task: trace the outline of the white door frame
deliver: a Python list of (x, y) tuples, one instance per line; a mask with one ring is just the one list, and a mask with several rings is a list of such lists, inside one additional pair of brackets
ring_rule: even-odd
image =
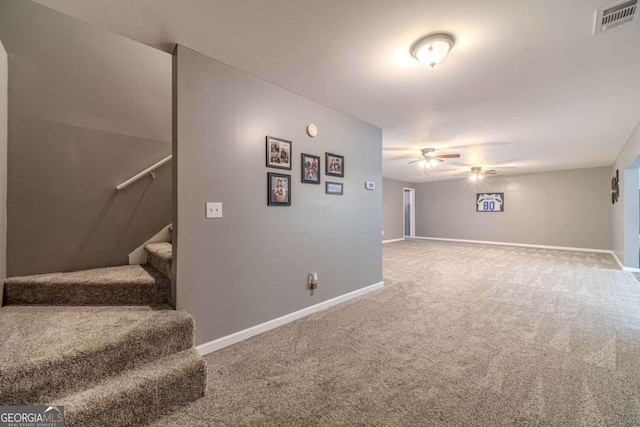
[[(403, 188), (402, 209), (403, 226), (402, 231), (403, 237), (415, 238), (415, 188)], [(405, 220), (404, 201), (405, 191), (410, 191), (410, 235), (408, 236), (405, 235)]]

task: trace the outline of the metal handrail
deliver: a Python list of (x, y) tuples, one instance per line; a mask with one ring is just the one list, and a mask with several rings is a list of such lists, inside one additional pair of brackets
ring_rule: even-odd
[(117, 190), (121, 190), (148, 174), (155, 178), (155, 169), (163, 165), (168, 162), (172, 159), (172, 154), (163, 159), (146, 169), (129, 179), (125, 181), (116, 187)]

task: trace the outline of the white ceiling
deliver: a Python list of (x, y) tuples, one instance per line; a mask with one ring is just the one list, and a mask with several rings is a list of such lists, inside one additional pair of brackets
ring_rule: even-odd
[[(304, 96), (383, 128), (383, 176), (413, 182), (458, 178), (468, 175), (470, 164), (496, 169), (503, 174), (611, 165), (640, 118), (640, 16), (633, 23), (597, 36), (593, 36), (594, 10), (611, 4), (612, 0), (447, 0), (136, 0), (36, 0), (42, 4), (149, 45), (170, 51), (177, 42)], [(432, 70), (419, 64), (408, 53), (413, 41), (434, 30), (454, 33), (458, 42), (445, 61)], [(442, 153), (461, 152), (461, 159), (446, 160), (426, 176), (418, 163), (408, 164), (425, 147), (435, 147)]]

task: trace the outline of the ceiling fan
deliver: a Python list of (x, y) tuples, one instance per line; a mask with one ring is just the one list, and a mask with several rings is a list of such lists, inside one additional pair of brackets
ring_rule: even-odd
[(471, 175), (470, 179), (473, 180), (477, 181), (483, 178), (484, 175), (493, 175), (497, 174), (497, 170), (482, 170), (482, 167), (477, 166), (479, 167), (471, 167)]
[(408, 163), (423, 162), (423, 165), (426, 169), (434, 166), (448, 158), (459, 158), (461, 154), (446, 154), (440, 155), (436, 154), (434, 148), (426, 148), (421, 150), (421, 157)]

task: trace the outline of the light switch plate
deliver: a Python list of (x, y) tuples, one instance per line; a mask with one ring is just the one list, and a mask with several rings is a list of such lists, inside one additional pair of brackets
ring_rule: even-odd
[(207, 202), (206, 205), (206, 217), (207, 219), (212, 218), (223, 218), (222, 203), (220, 202)]

